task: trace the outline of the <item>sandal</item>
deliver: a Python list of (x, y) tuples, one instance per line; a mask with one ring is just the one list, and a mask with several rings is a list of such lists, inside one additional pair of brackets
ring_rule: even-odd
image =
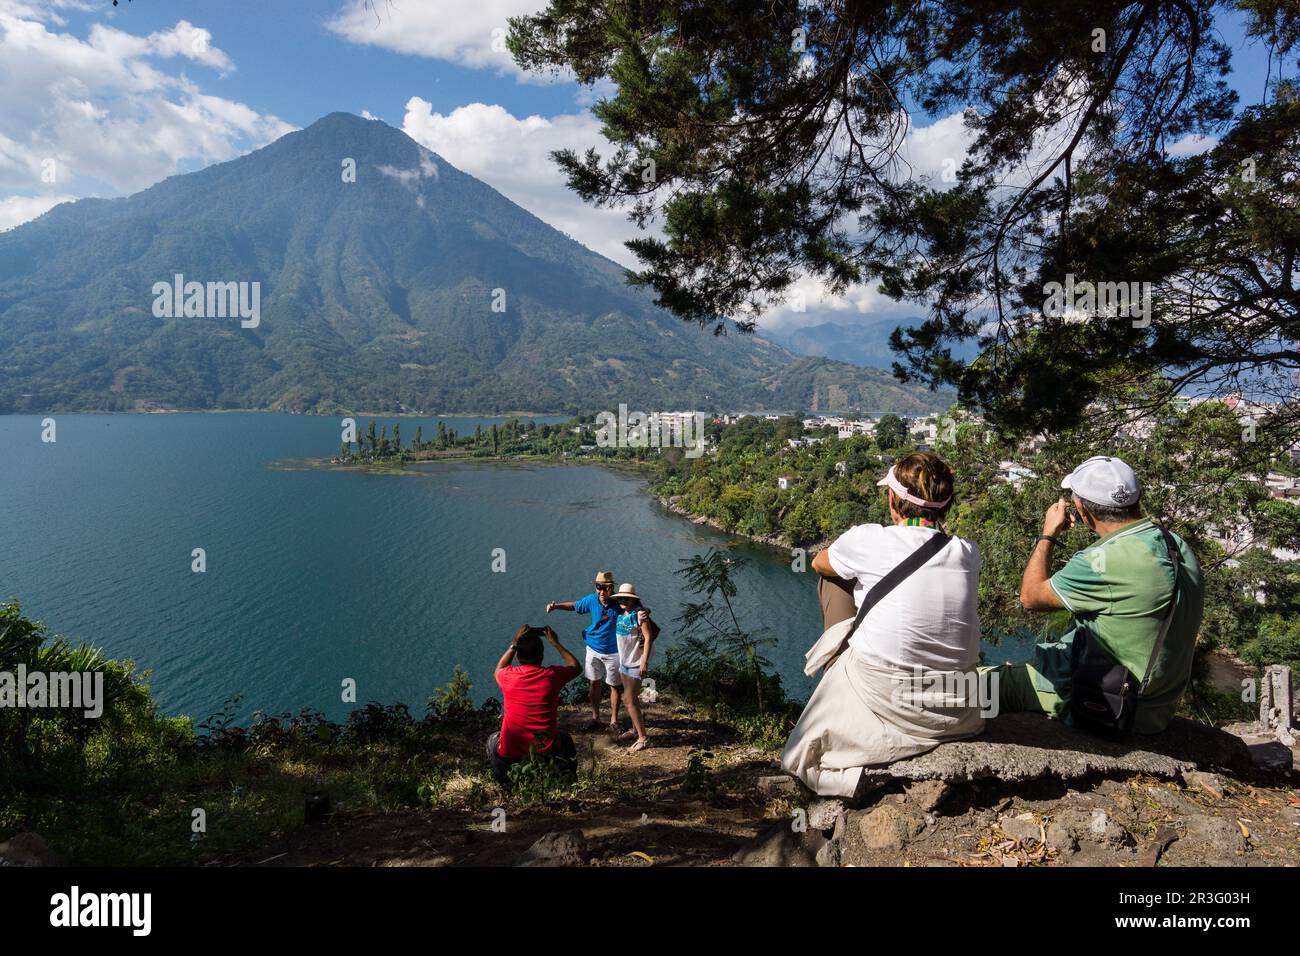
[(621, 725), (617, 722), (612, 722), (607, 726), (607, 731), (611, 737), (617, 738), (622, 732)]
[(623, 732), (613, 738), (617, 741), (628, 741), (636, 739), (636, 734), (635, 730), (630, 729)]
[(647, 748), (649, 744), (649, 738), (640, 738), (626, 750), (629, 754), (638, 752)]

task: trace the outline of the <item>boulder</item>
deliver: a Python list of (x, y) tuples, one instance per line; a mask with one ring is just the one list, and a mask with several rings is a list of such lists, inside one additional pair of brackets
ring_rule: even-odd
[(924, 818), (912, 807), (904, 803), (891, 801), (882, 803), (870, 810), (846, 814), (840, 843), (842, 859), (856, 863), (869, 862), (870, 857), (893, 856), (903, 850), (912, 839), (925, 829)]
[(904, 782), (934, 781), (949, 783), (987, 779), (1011, 784), (1050, 777), (1068, 782), (1094, 775), (1110, 776), (1144, 774), (1171, 780), (1196, 770), (1229, 769), (1237, 772), (1250, 768), (1250, 756), (1243, 741), (1232, 735), (1190, 720), (1174, 718), (1165, 732), (1157, 735), (1135, 735), (1123, 741), (1109, 741), (1073, 729), (1056, 720), (1029, 713), (1007, 713), (986, 722), (986, 729), (979, 737), (945, 743), (924, 754), (866, 771), (869, 786), (880, 787), (898, 779)]

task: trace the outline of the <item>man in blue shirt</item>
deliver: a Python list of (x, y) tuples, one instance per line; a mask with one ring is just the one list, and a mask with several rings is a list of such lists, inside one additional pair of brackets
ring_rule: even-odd
[(583, 632), (586, 649), (585, 675), (589, 682), (589, 696), (592, 718), (584, 729), (589, 731), (601, 728), (601, 684), (608, 686), (611, 706), (610, 732), (618, 733), (621, 729), (618, 722), (619, 690), (621, 683), (616, 627), (619, 608), (611, 598), (615, 582), (611, 571), (601, 571), (596, 574), (594, 592), (572, 602), (549, 602), (546, 607), (547, 614), (554, 610), (570, 610), (589, 616), (589, 622)]

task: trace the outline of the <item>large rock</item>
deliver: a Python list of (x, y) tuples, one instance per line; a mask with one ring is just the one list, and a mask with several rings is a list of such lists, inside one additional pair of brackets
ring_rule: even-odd
[(925, 818), (915, 804), (897, 798), (887, 800), (868, 810), (846, 812), (841, 818), (833, 839), (839, 849), (841, 866), (858, 866), (896, 865), (902, 857), (907, 846), (926, 830)]
[(922, 831), (924, 824), (917, 816), (906, 812), (895, 803), (884, 803), (858, 818), (858, 828), (865, 847), (870, 850), (901, 850), (912, 838)]
[(1008, 784), (1050, 777), (1070, 781), (1093, 775), (1124, 775), (1142, 773), (1171, 780), (1196, 770), (1226, 769), (1238, 772), (1248, 769), (1252, 761), (1241, 738), (1186, 719), (1174, 718), (1165, 732), (1157, 735), (1134, 735), (1125, 741), (1113, 742), (1072, 729), (1059, 721), (1028, 713), (1008, 713), (988, 721), (984, 733), (975, 738), (942, 744), (930, 752), (883, 767), (866, 771), (870, 785), (880, 787), (894, 780), (955, 782), (992, 779)]

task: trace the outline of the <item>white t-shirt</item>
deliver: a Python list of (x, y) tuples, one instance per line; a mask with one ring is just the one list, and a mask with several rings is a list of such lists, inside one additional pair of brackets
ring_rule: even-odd
[[(870, 611), (848, 645), (870, 663), (910, 670), (918, 666), (928, 669), (965, 670), (977, 665), (979, 656), (978, 581), (981, 560), (977, 544), (954, 536), (942, 550), (898, 585)], [(935, 533), (936, 529), (918, 526), (863, 524), (844, 532), (828, 549), (829, 562), (838, 576), (855, 581), (854, 600), (858, 608), (873, 585)]]

